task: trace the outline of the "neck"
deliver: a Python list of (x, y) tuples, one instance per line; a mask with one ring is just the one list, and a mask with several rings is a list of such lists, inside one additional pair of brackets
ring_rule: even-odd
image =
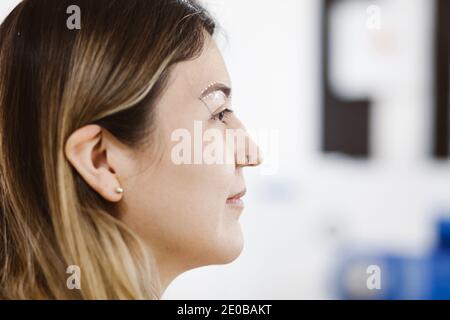
[(173, 259), (165, 257), (159, 256), (155, 257), (156, 262), (156, 266), (158, 271), (160, 284), (160, 296), (162, 297), (172, 282), (180, 275), (187, 270), (181, 267), (179, 263)]

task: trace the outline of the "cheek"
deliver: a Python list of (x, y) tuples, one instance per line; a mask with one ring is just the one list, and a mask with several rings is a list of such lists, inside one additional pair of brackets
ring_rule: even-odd
[(147, 242), (155, 248), (188, 258), (200, 256), (208, 257), (215, 261), (219, 257), (210, 257), (214, 254), (223, 255), (227, 245), (236, 241), (240, 242), (240, 228), (237, 219), (228, 212), (226, 205), (226, 200), (230, 194), (235, 178), (234, 167), (223, 165), (184, 165), (178, 166), (172, 163), (170, 156), (170, 150), (166, 150), (160, 163), (135, 177), (132, 188), (135, 190), (128, 200), (128, 215), (129, 222)]
[(177, 234), (182, 235), (184, 239), (198, 237), (198, 241), (211, 241), (220, 230), (223, 222), (226, 206), (226, 200), (230, 192), (230, 189), (233, 182), (233, 174), (226, 166), (198, 165), (184, 165), (180, 166), (170, 165), (164, 171), (166, 177), (171, 177), (167, 180), (166, 191), (170, 193), (172, 201), (166, 205), (170, 212), (172, 225), (176, 227)]

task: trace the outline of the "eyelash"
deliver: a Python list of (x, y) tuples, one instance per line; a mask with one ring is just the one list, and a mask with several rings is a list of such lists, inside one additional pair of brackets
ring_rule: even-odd
[(225, 109), (218, 114), (217, 115), (213, 115), (211, 119), (216, 121), (217, 120), (225, 124), (226, 124), (226, 121), (223, 120), (226, 118), (227, 114), (228, 115), (232, 113), (233, 113), (233, 111), (229, 109)]

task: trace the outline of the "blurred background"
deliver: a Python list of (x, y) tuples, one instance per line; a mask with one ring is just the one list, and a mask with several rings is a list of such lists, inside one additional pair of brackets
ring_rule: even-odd
[[(248, 128), (264, 137), (267, 133), (275, 139), (256, 138), (266, 154), (266, 170), (246, 170), (247, 189), (246, 208), (241, 220), (246, 243), (241, 257), (231, 265), (206, 267), (186, 273), (174, 281), (165, 294), (165, 299), (354, 299), (450, 298), (450, 274), (448, 222), (450, 218), (449, 101), (450, 2), (446, 0), (296, 0), (204, 0), (219, 22), (221, 30), (217, 38), (226, 60), (234, 83), (234, 108)], [(1, 0), (0, 9), (3, 18), (18, 1)]]

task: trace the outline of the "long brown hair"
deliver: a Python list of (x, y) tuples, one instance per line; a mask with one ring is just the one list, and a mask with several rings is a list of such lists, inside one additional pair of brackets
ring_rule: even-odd
[[(123, 142), (136, 148), (143, 146), (155, 120), (153, 116), (155, 102), (164, 87), (166, 78), (174, 64), (197, 57), (204, 45), (205, 30), (212, 35), (215, 28), (214, 22), (204, 8), (194, 1), (172, 0), (23, 0), (9, 15), (0, 26), (0, 297), (9, 299), (154, 299), (160, 296), (158, 277), (148, 250), (136, 235), (111, 214), (107, 204), (84, 181), (70, 165), (64, 154), (65, 144), (71, 133), (88, 124), (99, 124)], [(78, 265), (82, 272), (81, 290), (68, 290), (66, 268), (72, 265)], [(70, 30), (67, 26), (68, 8), (74, 4), (81, 9), (81, 29)]]

